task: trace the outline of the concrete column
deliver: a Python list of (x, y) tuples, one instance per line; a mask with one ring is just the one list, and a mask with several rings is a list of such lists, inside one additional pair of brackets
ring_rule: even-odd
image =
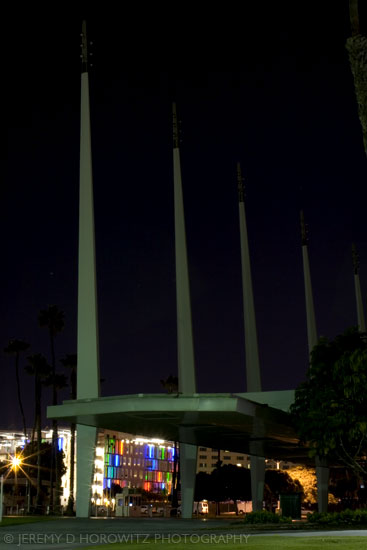
[(76, 516), (82, 518), (88, 518), (90, 514), (91, 496), (91, 487), (93, 479), (95, 454), (97, 431), (95, 427), (86, 426), (78, 424), (77, 427), (77, 471)]
[(317, 488), (318, 511), (321, 513), (326, 513), (328, 510), (328, 495), (329, 477), (330, 471), (325, 460), (321, 460), (318, 456), (315, 460), (316, 466)]
[[(174, 179), (174, 204), (175, 238), (176, 284), (177, 327), (178, 363), (178, 389), (181, 394), (191, 394), (196, 393), (196, 379), (191, 308), (190, 289), (188, 267), (183, 197), (180, 161), (179, 140), (177, 120), (176, 105), (173, 103), (173, 157)], [(196, 472), (197, 446), (180, 442), (180, 470), (182, 505), (182, 518), (192, 518)]]
[(313, 298), (308, 252), (306, 228), (304, 221), (303, 210), (300, 214), (301, 220), (302, 250), (304, 276), (305, 298), (306, 309), (307, 331), (309, 353), (311, 354), (313, 348), (317, 343), (318, 340), (317, 335), (315, 314)]
[(185, 225), (184, 208), (180, 161), (180, 153), (178, 145), (178, 134), (176, 109), (174, 104), (173, 109), (174, 143), (173, 155), (174, 177), (174, 208), (175, 230), (175, 250), (176, 272), (176, 289), (177, 323), (178, 366), (179, 392), (184, 393), (196, 393), (196, 383), (194, 351), (191, 308), (190, 289), (188, 267)]
[(263, 508), (264, 491), (265, 473), (265, 460), (263, 457), (259, 457), (252, 455), (250, 457), (251, 487), (252, 501), (252, 507), (253, 511), (261, 511)]
[(182, 507), (182, 518), (189, 519), (192, 517), (193, 509), (195, 486), (197, 457), (197, 446), (185, 443), (180, 443), (180, 469), (181, 485)]
[[(252, 282), (246, 219), (243, 182), (240, 164), (238, 162), (237, 167), (237, 178), (239, 202), (239, 214), (241, 259), (243, 300), (245, 343), (246, 371), (247, 392), (257, 392), (261, 391), (261, 380), (256, 321)], [(262, 510), (264, 483), (265, 467), (265, 458), (261, 457), (261, 450), (256, 448), (256, 454), (250, 454), (251, 474), (252, 504), (254, 511)], [(250, 444), (250, 452), (257, 447), (257, 443), (254, 442)], [(255, 418), (254, 432), (258, 431)]]
[(244, 194), (240, 164), (238, 162), (237, 169), (237, 174), (239, 198), (239, 213), (240, 235), (241, 257), (242, 279), (244, 320), (245, 342), (246, 370), (247, 392), (254, 392), (261, 391), (261, 381), (256, 322), (255, 308), (254, 303), (251, 272), (246, 219), (244, 200)]
[[(86, 24), (84, 20), (82, 32), (82, 60), (81, 89), (80, 158), (80, 187), (79, 210), (79, 249), (78, 272), (78, 308), (77, 331), (77, 399), (94, 398), (99, 397), (100, 393), (98, 324), (94, 220), (94, 210), (92, 164), (89, 97), (88, 62)], [(77, 424), (77, 479), (76, 512), (77, 517), (88, 517), (90, 512), (91, 488), (94, 464), (96, 439), (96, 428)]]
[(78, 399), (98, 397), (100, 380), (99, 371), (98, 328), (97, 293), (95, 247), (93, 193), (92, 164), (89, 107), (88, 73), (83, 73), (81, 91), (81, 125), (80, 148), (80, 187), (79, 210), (79, 251), (78, 274), (78, 309), (77, 332), (77, 395)]

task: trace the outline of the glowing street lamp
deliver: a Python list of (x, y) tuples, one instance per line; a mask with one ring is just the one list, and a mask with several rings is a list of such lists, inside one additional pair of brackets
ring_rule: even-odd
[(22, 459), (18, 456), (14, 456), (11, 461), (11, 466), (14, 471), (18, 471), (17, 470), (22, 463)]

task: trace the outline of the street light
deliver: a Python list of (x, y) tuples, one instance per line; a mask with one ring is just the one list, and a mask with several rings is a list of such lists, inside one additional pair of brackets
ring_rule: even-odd
[(15, 471), (17, 471), (17, 470), (22, 463), (22, 459), (20, 457), (15, 455), (12, 459), (11, 462), (12, 469)]

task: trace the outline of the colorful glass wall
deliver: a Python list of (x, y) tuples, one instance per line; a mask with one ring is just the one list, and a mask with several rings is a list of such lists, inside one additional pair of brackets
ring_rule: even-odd
[(172, 485), (172, 473), (174, 469), (174, 455), (175, 451), (173, 447), (155, 443), (150, 443), (139, 440), (130, 440), (118, 439), (117, 437), (106, 435), (104, 442), (104, 470), (103, 489), (111, 488), (112, 483), (125, 487), (137, 487), (149, 491), (158, 492), (165, 490), (166, 494), (170, 494)]

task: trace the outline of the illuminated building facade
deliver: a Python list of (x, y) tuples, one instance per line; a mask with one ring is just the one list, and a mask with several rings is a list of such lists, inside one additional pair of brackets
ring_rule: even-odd
[(152, 492), (163, 492), (167, 495), (171, 494), (174, 465), (175, 448), (173, 443), (157, 439), (149, 439), (119, 432), (109, 432), (105, 430), (99, 433), (98, 442), (96, 451), (94, 481), (92, 489), (93, 499), (101, 498), (104, 492), (112, 489), (114, 484), (121, 487), (138, 488)]
[[(60, 499), (60, 503), (63, 507), (67, 505), (70, 492), (70, 461), (71, 457), (70, 452), (70, 440), (71, 438), (70, 429), (59, 427), (58, 430), (58, 449), (64, 453), (64, 462), (67, 469), (66, 473), (61, 477), (61, 487), (62, 493)], [(24, 448), (26, 441), (23, 433), (19, 431), (10, 431), (0, 430), (0, 462), (4, 462), (9, 459), (9, 456), (15, 456), (17, 451)], [(52, 444), (52, 430), (47, 428), (41, 432), (42, 436), (42, 442), (46, 442)], [(31, 440), (32, 430), (28, 429), (27, 432), (28, 438), (28, 442)]]

